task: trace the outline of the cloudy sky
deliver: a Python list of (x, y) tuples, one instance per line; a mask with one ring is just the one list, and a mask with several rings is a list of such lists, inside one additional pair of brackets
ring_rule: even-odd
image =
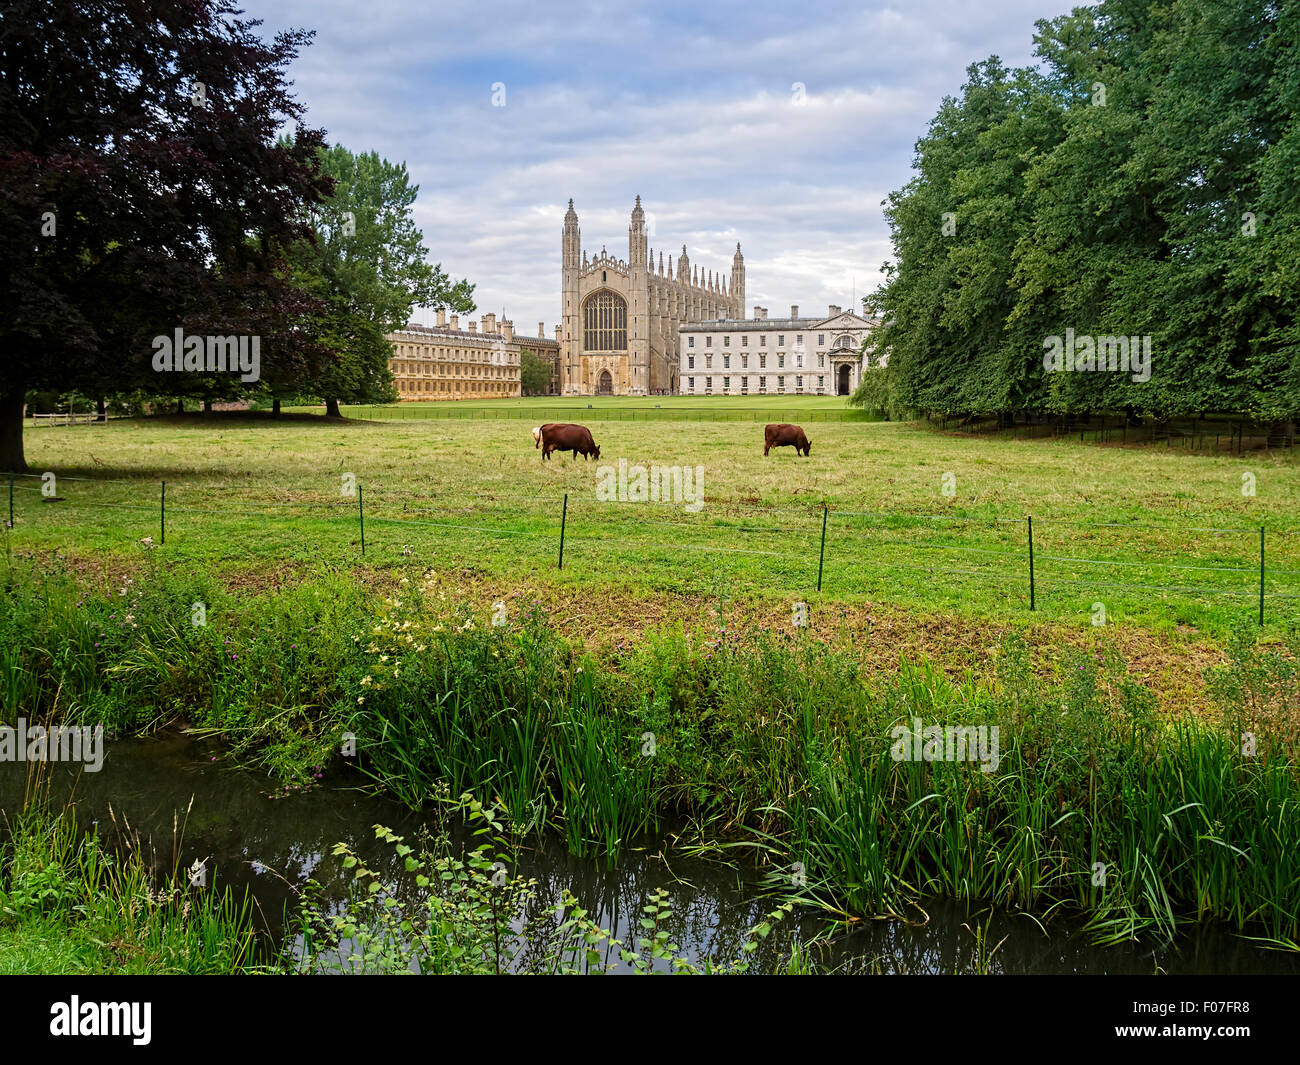
[[(910, 0), (902, 4), (878, 0), (587, 2), (544, 0), (243, 0), (248, 14), (264, 20), (264, 33), (296, 25), (318, 34), (291, 72), (311, 123), (326, 128), (331, 141), (406, 162), (420, 193), (414, 210), (433, 261), (475, 283), (479, 312), (506, 312), (520, 332), (532, 334), (541, 320), (552, 334), (559, 310), (561, 218), (572, 196), (586, 249), (626, 256), (628, 216), (638, 193), (649, 216), (652, 248), (677, 254), (686, 243), (693, 264), (725, 273), (738, 240), (746, 256), (747, 306), (759, 303), (776, 314), (797, 303), (806, 315), (874, 289), (890, 250), (880, 202), (909, 179), (913, 146), (945, 95), (958, 92), (968, 64), (996, 53), (1010, 66), (1030, 61), (1034, 20), (1068, 12), (1066, 0)], [(504, 86), (504, 106), (494, 105), (494, 86)]]

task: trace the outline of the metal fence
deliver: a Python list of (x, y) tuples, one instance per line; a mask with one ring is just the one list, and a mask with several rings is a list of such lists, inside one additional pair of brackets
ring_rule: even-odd
[(9, 529), (46, 523), (48, 503), (70, 508), (80, 525), (102, 509), (135, 513), (124, 521), (136, 539), (161, 547), (178, 532), (221, 537), (238, 523), (251, 523), (264, 541), (278, 530), (301, 540), (326, 528), (340, 528), (337, 544), (342, 551), (396, 558), (424, 538), (467, 565), (510, 542), (518, 557), (562, 570), (584, 565), (595, 576), (610, 568), (615, 578), (640, 564), (670, 584), (686, 565), (724, 574), (728, 559), (751, 558), (767, 587), (849, 594), (881, 582), (896, 589), (909, 580), (922, 593), (940, 583), (987, 582), (1033, 611), (1050, 601), (1080, 594), (1127, 595), (1141, 601), (1164, 595), (1202, 603), (1229, 598), (1266, 619), (1266, 605), (1300, 598), (1292, 588), (1300, 574), (1300, 547), (1293, 529), (1078, 521), (1073, 519), (868, 511), (821, 504), (777, 506), (731, 501), (713, 502), (693, 513), (678, 502), (602, 501), (589, 495), (520, 493), (489, 484), (467, 494), (393, 492), (359, 483), (315, 491), (259, 489), (275, 499), (228, 498), (228, 488), (60, 476), (52, 483), (30, 484), (31, 474), (8, 478)]

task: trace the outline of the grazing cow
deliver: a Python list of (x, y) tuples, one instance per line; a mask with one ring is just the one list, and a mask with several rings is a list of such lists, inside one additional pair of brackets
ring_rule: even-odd
[(549, 423), (538, 427), (539, 441), (543, 454), (543, 460), (548, 459), (553, 451), (571, 451), (575, 458), (580, 452), (585, 458), (600, 458), (600, 449), (595, 443), (589, 430), (582, 425), (562, 423)]
[(765, 444), (763, 453), (766, 458), (771, 447), (794, 446), (797, 454), (801, 454), (806, 457), (810, 454), (810, 442), (801, 427), (793, 424), (782, 423), (765, 425)]

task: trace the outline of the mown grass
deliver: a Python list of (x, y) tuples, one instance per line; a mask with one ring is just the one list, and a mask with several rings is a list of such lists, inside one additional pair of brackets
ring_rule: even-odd
[[(1093, 648), (1064, 653), (1046, 679), (1030, 667), (1024, 645), (1013, 635), (999, 648), (997, 677), (949, 679), (923, 661), (902, 661), (894, 671), (864, 672), (852, 652), (793, 628), (778, 632), (720, 620), (710, 639), (691, 638), (671, 625), (631, 644), (592, 650), (566, 638), (537, 602), (510, 601), (496, 623), (449, 597), (438, 581), (397, 576), (394, 592), (382, 599), (354, 585), (346, 573), (263, 595), (235, 598), (205, 579), (158, 570), (107, 595), (85, 593), (71, 576), (15, 570), (0, 604), (0, 645), (7, 649), (4, 718), (81, 721), (132, 732), (182, 722), (225, 738), (237, 754), (304, 782), (316, 765), (335, 765), (353, 735), (361, 766), (388, 790), (414, 807), (440, 794), (469, 792), (500, 808), (520, 833), (554, 827), (574, 851), (612, 861), (647, 833), (674, 827), (681, 839), (720, 854), (733, 846), (770, 864), (774, 883), (844, 914), (903, 913), (933, 894), (984, 900), (1043, 912), (1062, 905), (1087, 911), (1100, 938), (1123, 938), (1147, 929), (1167, 934), (1182, 920), (1216, 919), (1280, 945), (1300, 943), (1300, 780), (1296, 760), (1297, 636), (1282, 650), (1261, 649), (1248, 619), (1234, 630), (1227, 664), (1210, 678), (1219, 713), (1215, 719), (1165, 721), (1099, 631)], [(969, 763), (896, 761), (890, 754), (892, 727), (917, 716), (927, 724), (999, 727), (1002, 757), (993, 773)], [(207, 602), (206, 624), (193, 624), (193, 602)]]
[[(811, 458), (798, 459), (787, 449), (762, 457), (761, 426), (742, 423), (601, 422), (596, 431), (603, 463), (703, 467), (703, 508), (599, 500), (596, 462), (539, 459), (525, 420), (326, 422), (235, 416), (123, 421), (104, 427), (49, 428), (28, 432), (33, 471), (53, 470), (61, 502), (44, 502), (38, 474), (16, 481), (16, 519), (8, 541), (16, 550), (53, 548), (92, 557), (131, 559), (147, 536), (170, 564), (230, 572), (274, 570), (278, 564), (355, 566), (361, 562), (361, 508), (355, 495), (343, 495), (343, 474), (351, 474), (362, 488), (367, 565), (467, 566), (486, 577), (525, 580), (539, 573), (562, 585), (641, 597), (678, 594), (754, 596), (791, 603), (888, 603), (916, 611), (1005, 620), (1030, 616), (1027, 516), (1034, 516), (1035, 615), (1086, 628), (1099, 620), (1161, 632), (1198, 630), (1224, 636), (1233, 617), (1259, 608), (1259, 527), (1266, 527), (1265, 623), (1274, 626), (1298, 616), (1300, 551), (1292, 523), (1300, 493), (1291, 456), (1276, 453), (1210, 457), (1143, 448), (1102, 448), (1071, 441), (971, 439), (890, 423), (815, 424)], [(159, 510), (162, 480), (168, 481), (166, 547), (162, 546)], [(562, 512), (568, 495), (563, 571), (557, 571)], [(1243, 473), (1253, 476), (1256, 495), (1243, 495)], [(821, 549), (823, 507), (828, 510), (824, 561)]]

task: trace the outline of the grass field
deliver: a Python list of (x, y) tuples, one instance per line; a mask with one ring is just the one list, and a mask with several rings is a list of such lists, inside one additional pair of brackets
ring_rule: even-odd
[[(1295, 466), (1287, 453), (1208, 457), (1163, 450), (965, 437), (897, 423), (812, 423), (809, 459), (782, 448), (764, 458), (760, 423), (590, 420), (603, 455), (599, 463), (558, 455), (543, 463), (526, 418), (501, 415), (549, 411), (555, 398), (464, 405), (487, 416), (469, 421), (422, 417), (408, 421), (233, 415), (125, 420), (102, 427), (42, 428), (26, 434), (31, 475), (16, 480), (10, 548), (134, 566), (149, 547), (171, 566), (214, 569), (237, 581), (319, 566), (361, 566), (361, 504), (365, 515), (364, 573), (416, 566), (458, 571), (483, 598), (525, 588), (563, 597), (590, 628), (608, 631), (639, 617), (652, 621), (720, 602), (788, 626), (795, 601), (854, 630), (892, 631), (879, 653), (982, 641), (987, 624), (1033, 624), (1089, 638), (1099, 620), (1140, 659), (1137, 634), (1185, 651), (1186, 662), (1152, 669), (1193, 672), (1234, 619), (1259, 613), (1261, 527), (1265, 528), (1265, 632), (1294, 619), (1300, 590), (1300, 554), (1292, 517), (1300, 500)], [(598, 467), (620, 462), (701, 469), (703, 504), (604, 502), (597, 497)], [(764, 411), (793, 421), (813, 410), (843, 410), (842, 400), (773, 410), (769, 396)], [(1033, 515), (1035, 611), (1030, 611), (1028, 516)], [(647, 400), (591, 400), (614, 411), (654, 406)], [(59, 503), (42, 499), (40, 475), (53, 471)], [(166, 546), (159, 516), (162, 481), (166, 481)], [(342, 492), (346, 474), (354, 475), (362, 500)], [(761, 410), (753, 397), (737, 401), (738, 413)], [(1245, 474), (1254, 478), (1255, 495), (1242, 494)], [(563, 513), (564, 567), (557, 569)], [(682, 410), (695, 400), (661, 399)]]

